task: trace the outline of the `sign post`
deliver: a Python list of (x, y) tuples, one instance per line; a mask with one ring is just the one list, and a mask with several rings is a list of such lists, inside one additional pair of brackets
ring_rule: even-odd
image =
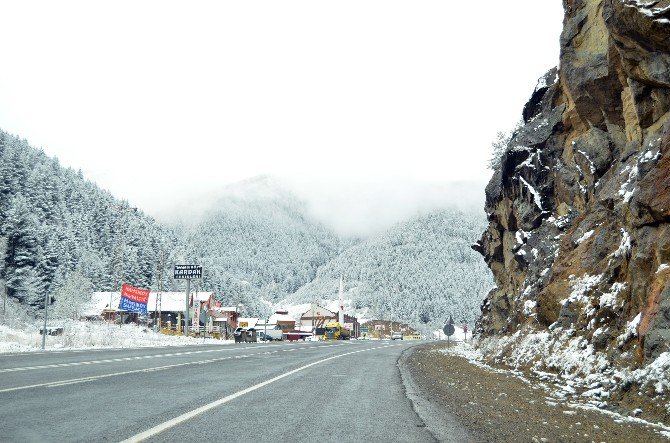
[(191, 279), (198, 279), (202, 278), (202, 266), (198, 265), (174, 265), (174, 279), (186, 279), (185, 309), (184, 312), (185, 313), (184, 320), (184, 334), (187, 338), (189, 334), (188, 330), (189, 314), (189, 303), (190, 283)]
[(448, 339), (448, 348), (450, 345), (450, 336), (454, 334), (455, 330), (454, 326), (453, 325), (453, 320), (451, 314), (449, 318), (443, 329), (443, 331), (447, 337)]

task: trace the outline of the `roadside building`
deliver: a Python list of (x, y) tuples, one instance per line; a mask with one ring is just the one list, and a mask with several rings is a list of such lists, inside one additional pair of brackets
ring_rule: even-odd
[(256, 329), (256, 327), (259, 322), (259, 318), (240, 317), (238, 320), (238, 327), (245, 329)]
[(353, 316), (347, 315), (349, 314), (344, 314), (344, 322), (343, 326), (351, 331), (351, 338), (358, 338), (360, 335), (360, 324), (357, 318)]
[(277, 325), (276, 327), (282, 331), (284, 339), (292, 341), (295, 340), (305, 339), (313, 335), (311, 331), (306, 331), (298, 325), (296, 325), (296, 320), (289, 314), (288, 310), (283, 309), (279, 309), (268, 318), (268, 323), (273, 323)]
[(267, 323), (273, 323), (277, 325), (283, 332), (290, 332), (295, 330), (296, 326), (296, 322), (294, 318), (289, 315), (287, 310), (280, 309), (270, 316)]
[[(321, 336), (324, 334), (325, 326), (328, 322), (339, 321), (339, 317), (338, 313), (327, 309), (316, 304), (311, 304), (310, 308), (303, 313), (300, 318), (300, 329), (303, 331), (313, 331), (317, 336)], [(360, 334), (360, 325), (357, 318), (348, 314), (344, 314), (343, 317), (344, 322), (343, 327), (351, 331), (351, 338), (357, 338)]]
[(312, 302), (309, 309), (302, 313), (299, 320), (300, 324), (300, 330), (306, 332), (312, 332), (316, 335), (323, 335), (325, 326), (329, 321), (336, 321), (338, 316), (336, 312), (331, 311)]
[(393, 321), (376, 319), (377, 320), (367, 320), (362, 326), (366, 327), (368, 331), (365, 336), (372, 338), (390, 338), (392, 331), (398, 332), (402, 332), (403, 336), (417, 335), (417, 332), (407, 324)]
[[(120, 312), (118, 308), (120, 301), (120, 292), (93, 292), (90, 301), (86, 303), (82, 310), (82, 318), (89, 320), (98, 320), (102, 319), (108, 321), (115, 321)], [(117, 308), (110, 308), (115, 306)]]
[[(147, 306), (148, 318), (152, 323), (159, 317), (161, 326), (168, 324), (175, 326), (180, 323), (185, 309), (186, 297), (185, 292), (166, 292), (158, 293), (150, 292)], [(141, 322), (142, 318), (136, 313), (129, 313), (119, 310), (121, 296), (119, 291), (112, 292), (94, 292), (89, 302), (83, 311), (83, 316), (88, 319), (101, 319), (109, 321), (118, 321), (123, 314), (123, 322)], [(204, 309), (208, 309), (216, 304), (215, 295), (211, 292), (193, 292), (189, 298), (189, 318), (192, 319), (196, 308), (199, 314)]]
[(216, 302), (215, 306), (211, 307), (208, 311), (208, 315), (212, 318), (212, 322), (216, 322), (221, 323), (225, 322), (229, 328), (235, 329), (238, 325), (239, 312), (237, 307), (229, 306), (228, 307), (220, 306), (220, 303)]

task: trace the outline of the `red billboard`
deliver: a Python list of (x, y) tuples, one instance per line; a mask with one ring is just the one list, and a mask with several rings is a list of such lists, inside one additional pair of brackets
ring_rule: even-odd
[(147, 306), (150, 290), (135, 287), (128, 284), (124, 283), (122, 287), (121, 296), (121, 301), (119, 309), (131, 312), (138, 312), (147, 315)]

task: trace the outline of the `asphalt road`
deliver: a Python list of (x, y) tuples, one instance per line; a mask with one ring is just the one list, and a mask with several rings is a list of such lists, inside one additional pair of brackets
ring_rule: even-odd
[(58, 441), (175, 441), (179, 440), (212, 441), (267, 440), (278, 441), (436, 441), (416, 412), (406, 394), (397, 364), (402, 351), (415, 344), (407, 341), (348, 341), (188, 346), (184, 347), (37, 353), (0, 355), (0, 442)]

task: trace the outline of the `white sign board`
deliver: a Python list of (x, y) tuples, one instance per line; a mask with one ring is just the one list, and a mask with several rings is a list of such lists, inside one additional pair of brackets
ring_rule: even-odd
[(194, 279), (198, 279), (202, 278), (202, 265), (174, 265), (174, 279), (188, 279), (186, 280)]

